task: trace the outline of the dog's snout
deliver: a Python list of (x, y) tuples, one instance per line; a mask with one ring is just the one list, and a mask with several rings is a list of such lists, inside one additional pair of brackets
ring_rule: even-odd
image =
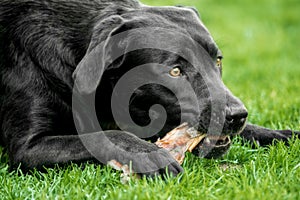
[(230, 123), (240, 122), (244, 123), (248, 115), (248, 113), (246, 109), (242, 108), (238, 109), (234, 109), (230, 111), (229, 110), (226, 114), (226, 121)]
[(247, 110), (243, 107), (238, 107), (240, 108), (233, 108), (229, 110), (229, 109), (227, 110), (226, 115), (226, 125), (227, 131), (230, 130), (229, 132), (233, 133), (241, 129), (244, 125), (246, 121), (248, 114)]
[(227, 96), (226, 94), (227, 100), (227, 105), (225, 111), (225, 123), (223, 129), (223, 133), (226, 134), (234, 135), (240, 132), (243, 128), (245, 126), (248, 115), (247, 109), (245, 107), (241, 100), (236, 97), (227, 89)]

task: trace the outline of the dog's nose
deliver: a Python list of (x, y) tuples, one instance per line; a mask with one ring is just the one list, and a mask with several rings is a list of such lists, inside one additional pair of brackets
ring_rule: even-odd
[(234, 126), (236, 127), (243, 126), (247, 118), (248, 114), (247, 110), (246, 109), (242, 107), (243, 108), (233, 108), (229, 110), (227, 110), (226, 115), (226, 122), (227, 122), (229, 126)]

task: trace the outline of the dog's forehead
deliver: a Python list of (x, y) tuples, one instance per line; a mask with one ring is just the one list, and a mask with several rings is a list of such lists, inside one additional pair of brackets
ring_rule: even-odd
[(162, 7), (152, 6), (147, 6), (137, 11), (129, 13), (129, 20), (125, 23), (128, 23), (130, 28), (153, 27), (159, 27), (167, 29), (174, 30), (175, 34), (179, 32), (186, 35), (199, 44), (208, 52), (210, 56), (215, 58), (218, 54), (219, 50), (211, 35), (208, 30), (204, 24), (200, 19), (199, 16), (195, 10), (190, 8), (169, 6)]
[(204, 24), (199, 17), (199, 12), (193, 8), (172, 6), (165, 6), (161, 7), (154, 6), (150, 7), (146, 7), (144, 10), (147, 12), (156, 14), (165, 18), (174, 23), (194, 27), (198, 27), (196, 28), (200, 30), (199, 31), (207, 32), (208, 34), (208, 31)]

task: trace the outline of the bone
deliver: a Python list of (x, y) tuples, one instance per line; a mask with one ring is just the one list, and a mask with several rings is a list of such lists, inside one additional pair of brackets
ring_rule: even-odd
[(116, 170), (121, 171), (122, 171), (122, 173), (120, 179), (122, 184), (127, 184), (130, 180), (135, 179), (140, 179), (140, 176), (133, 172), (128, 165), (124, 165), (119, 162), (115, 160), (110, 160), (112, 161), (107, 162), (107, 165), (111, 167)]
[(201, 134), (196, 130), (192, 127), (192, 128), (189, 127), (187, 123), (183, 123), (183, 124), (174, 129), (168, 133), (167, 133), (165, 137), (155, 142), (156, 145), (160, 147), (164, 148), (170, 152), (170, 153), (176, 160), (179, 164), (182, 164), (184, 160), (185, 154), (185, 152), (189, 151), (190, 152), (204, 139), (206, 135), (205, 134)]

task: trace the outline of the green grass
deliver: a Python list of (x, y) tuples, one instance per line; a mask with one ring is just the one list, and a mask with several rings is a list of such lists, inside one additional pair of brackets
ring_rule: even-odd
[[(161, 179), (133, 181), (126, 185), (120, 183), (120, 173), (105, 167), (90, 165), (83, 167), (72, 165), (62, 169), (47, 169), (47, 173), (35, 172), (25, 175), (18, 171), (8, 172), (7, 154), (0, 150), (1, 159), (0, 166), (0, 199), (223, 199), (288, 199), (295, 200), (300, 199), (300, 140), (291, 140), (289, 148), (280, 143), (266, 148), (252, 149), (247, 145), (242, 146), (237, 139), (228, 154), (223, 159), (211, 160), (199, 159), (189, 154), (183, 165), (186, 174), (163, 182)], [(200, 0), (160, 0), (143, 0), (143, 2), (152, 5), (191, 5), (197, 7), (201, 14), (203, 20), (224, 53), (224, 81), (234, 94), (242, 99), (249, 111), (249, 121), (255, 123), (272, 128), (284, 128), (300, 129), (300, 69), (299, 65), (300, 29), (300, 2), (296, 0), (262, 0), (258, 1), (248, 0), (230, 0), (222, 1)]]
[(300, 191), (300, 161), (299, 157), (300, 145), (299, 141), (291, 141), (289, 148), (281, 143), (267, 148), (252, 149), (247, 145), (243, 147), (237, 139), (235, 144), (224, 158), (216, 160), (208, 160), (195, 158), (193, 155), (188, 154), (184, 163), (185, 173), (177, 178), (171, 178), (164, 181), (159, 178), (151, 180), (144, 179), (140, 180), (134, 180), (124, 186), (120, 181), (120, 174), (107, 167), (103, 167), (92, 165), (87, 165), (84, 169), (76, 165), (72, 165), (63, 169), (47, 169), (47, 173), (43, 173), (35, 171), (31, 174), (24, 175), (21, 171), (16, 171), (9, 173), (7, 170), (7, 164), (1, 164), (0, 173), (0, 199), (188, 199), (276, 199), (280, 200), (285, 199), (299, 199)]

